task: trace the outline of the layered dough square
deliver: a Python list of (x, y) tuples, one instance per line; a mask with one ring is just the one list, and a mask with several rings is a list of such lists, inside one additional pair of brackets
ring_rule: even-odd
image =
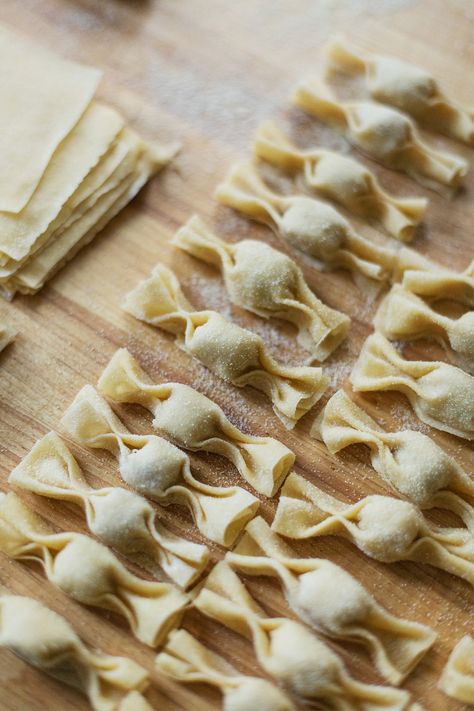
[(126, 126), (125, 120), (114, 110), (92, 99), (101, 73), (95, 70), (62, 60), (0, 27), (0, 59), (11, 71), (5, 73), (0, 118), (3, 176), (0, 180), (0, 293), (9, 299), (17, 292), (34, 293), (105, 226), (134, 196), (153, 173), (170, 161), (177, 147), (149, 146)]

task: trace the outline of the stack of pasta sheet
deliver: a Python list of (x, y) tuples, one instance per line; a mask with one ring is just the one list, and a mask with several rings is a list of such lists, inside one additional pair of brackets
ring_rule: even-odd
[(84, 245), (89, 242), (106, 223), (132, 199), (152, 174), (171, 160), (176, 148), (152, 147), (139, 138), (116, 111), (93, 99), (100, 77), (100, 71), (63, 60), (0, 26), (0, 151), (1, 159), (0, 182), (0, 292), (9, 299), (17, 292), (34, 293)]

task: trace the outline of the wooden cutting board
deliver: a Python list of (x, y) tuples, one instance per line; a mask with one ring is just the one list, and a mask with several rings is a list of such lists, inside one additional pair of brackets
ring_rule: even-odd
[[(235, 424), (252, 433), (275, 435), (297, 452), (296, 470), (329, 491), (351, 502), (368, 493), (388, 492), (358, 448), (335, 459), (307, 435), (314, 415), (308, 415), (292, 433), (286, 431), (257, 392), (227, 387), (175, 346), (171, 338), (133, 320), (120, 309), (123, 297), (160, 259), (176, 269), (192, 302), (218, 309), (262, 334), (275, 356), (290, 363), (301, 357), (291, 327), (262, 321), (230, 305), (217, 272), (170, 248), (169, 237), (195, 211), (207, 218), (221, 236), (232, 240), (255, 235), (285, 249), (266, 229), (253, 226), (213, 202), (212, 191), (232, 160), (245, 154), (259, 120), (272, 117), (291, 128), (301, 141), (348, 149), (340, 138), (310, 121), (288, 104), (289, 91), (299, 77), (318, 68), (320, 44), (334, 31), (344, 31), (368, 49), (390, 53), (426, 65), (459, 100), (473, 102), (474, 24), (471, 0), (319, 0), (272, 0), (140, 0), (2, 0), (0, 20), (68, 57), (100, 67), (105, 71), (100, 97), (119, 108), (135, 128), (153, 140), (183, 140), (183, 151), (172, 167), (152, 182), (130, 206), (37, 296), (0, 304), (0, 318), (16, 325), (20, 335), (0, 357), (0, 489), (7, 489), (7, 475), (41, 435), (58, 426), (59, 417), (82, 385), (95, 382), (116, 347), (127, 346), (155, 379), (185, 381), (215, 399)], [(427, 566), (408, 563), (385, 566), (369, 560), (350, 545), (331, 537), (294, 546), (301, 555), (327, 556), (351, 570), (390, 611), (430, 625), (438, 631), (440, 640), (405, 684), (426, 709), (454, 711), (462, 707), (435, 689), (441, 671), (455, 642), (464, 634), (472, 631), (472, 589), (462, 581)], [(386, 187), (401, 195), (426, 195), (431, 200), (426, 222), (414, 245), (422, 252), (453, 268), (463, 270), (473, 257), (472, 177), (465, 191), (452, 202), (418, 186), (405, 177), (371, 165)], [(135, 641), (119, 620), (72, 602), (46, 582), (39, 569), (1, 558), (0, 583), (18, 593), (33, 595), (67, 617), (85, 639), (111, 653), (129, 655), (153, 671), (154, 652)], [(312, 288), (332, 306), (346, 311), (354, 320), (347, 342), (326, 362), (333, 389), (345, 383), (365, 337), (369, 334), (376, 303), (364, 290), (355, 286), (347, 272), (318, 273), (309, 262), (296, 255)], [(0, 651), (0, 709), (11, 711), (81, 711), (89, 708), (82, 696), (35, 671), (6, 651)], [(472, 473), (474, 461), (472, 447), (453, 436), (432, 431), (417, 420), (402, 397), (382, 393), (362, 400), (389, 430), (412, 427), (426, 431)], [(206, 686), (179, 686), (154, 673), (149, 699), (156, 709), (202, 711), (221, 707), (219, 695)], [(250, 644), (194, 613), (185, 616), (185, 626), (246, 673), (259, 673)], [(62, 529), (84, 530), (82, 519), (75, 508), (30, 496), (31, 505)], [(120, 482), (111, 459), (73, 448), (93, 485)], [(264, 578), (249, 580), (251, 590), (272, 615), (290, 615), (278, 587)], [(357, 647), (334, 645), (358, 679), (381, 683), (366, 655)], [(208, 481), (215, 483), (236, 481), (236, 473), (222, 458), (195, 455)], [(185, 511), (171, 506), (162, 515), (173, 530), (201, 540)], [(123, 409), (128, 425), (143, 433), (149, 430), (149, 419), (136, 408)], [(411, 356), (443, 357), (432, 343), (420, 343), (406, 352)], [(472, 158), (470, 150), (430, 135), (432, 141)], [(261, 513), (270, 522), (277, 502), (262, 501)], [(211, 544), (213, 562), (221, 558), (224, 551)], [(362, 233), (378, 238), (372, 229), (355, 222)]]

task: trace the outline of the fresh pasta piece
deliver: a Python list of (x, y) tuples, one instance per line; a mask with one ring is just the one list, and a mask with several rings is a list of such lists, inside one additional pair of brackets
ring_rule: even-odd
[(87, 697), (94, 711), (126, 711), (130, 702), (145, 700), (141, 693), (148, 685), (148, 674), (145, 669), (130, 659), (110, 655), (89, 647), (81, 640), (72, 627), (62, 616), (32, 598), (3, 593), (0, 597), (0, 646), (8, 649), (29, 664), (69, 685), (80, 689)]
[(455, 460), (449, 456), (429, 437), (417, 431), (407, 430), (396, 432), (386, 432), (342, 390), (338, 390), (332, 397), (314, 423), (311, 434), (323, 440), (330, 452), (334, 454), (353, 444), (363, 444), (369, 447), (372, 465), (379, 475), (410, 501), (421, 508), (444, 508), (452, 511), (459, 516), (474, 535), (474, 508), (468, 501), (463, 499), (463, 495), (474, 496), (474, 482)]
[(390, 168), (402, 171), (421, 184), (434, 189), (444, 186), (457, 189), (468, 170), (468, 163), (462, 158), (454, 154), (435, 150), (422, 141), (412, 120), (398, 110), (379, 104), (366, 101), (356, 101), (342, 102), (337, 100), (327, 86), (318, 79), (308, 79), (301, 82), (296, 89), (294, 100), (299, 106), (324, 122), (332, 125), (342, 132), (354, 146), (375, 160)]
[[(199, 530), (210, 539), (227, 547), (231, 546), (240, 532), (257, 511), (259, 503), (256, 497), (240, 487), (219, 487), (203, 484), (193, 477), (188, 456), (168, 441), (155, 435), (134, 435), (129, 432), (104, 399), (100, 397), (92, 386), (87, 385), (82, 388), (63, 416), (61, 424), (75, 440), (84, 446), (108, 450), (117, 458), (120, 473), (125, 482), (145, 495), (164, 504), (177, 503), (189, 507)], [(187, 542), (178, 539), (184, 554)], [(207, 562), (207, 554), (202, 562)], [(198, 546), (201, 551), (205, 548)]]
[(137, 639), (153, 647), (160, 644), (171, 629), (177, 625), (190, 598), (173, 584), (143, 580), (129, 572), (108, 548), (87, 536), (73, 532), (55, 533), (48, 524), (21, 501), (14, 493), (0, 494), (0, 550), (12, 559), (36, 561), (41, 565), (48, 580), (73, 599), (81, 603), (112, 611), (125, 617)]
[(374, 327), (390, 340), (409, 340), (432, 336), (451, 348), (459, 365), (470, 372), (474, 372), (474, 310), (468, 311), (456, 319), (443, 315), (432, 308), (419, 297), (397, 283), (386, 296), (380, 306), (374, 319)]
[(431, 301), (446, 299), (453, 300), (474, 309), (474, 259), (464, 272), (458, 273), (436, 263), (428, 259), (412, 249), (404, 248), (399, 251), (395, 266), (393, 277), (395, 281), (401, 281), (403, 288)]
[(71, 452), (56, 433), (50, 432), (37, 442), (29, 453), (10, 474), (9, 483), (39, 495), (73, 502), (83, 509), (89, 530), (106, 544), (155, 575), (161, 567), (182, 588), (191, 585), (205, 568), (209, 558), (209, 550), (205, 547), (174, 535), (161, 523), (155, 520), (156, 512), (144, 498), (121, 487), (107, 487), (95, 489), (89, 486)]
[(193, 603), (198, 610), (252, 641), (256, 656), (263, 669), (296, 695), (307, 700), (316, 699), (333, 709), (345, 708), (356, 711), (376, 708), (385, 709), (405, 709), (410, 705), (408, 692), (388, 687), (375, 686), (362, 683), (350, 677), (341, 660), (326, 644), (315, 636), (307, 627), (296, 621), (284, 618), (269, 618), (249, 593), (236, 574), (225, 562), (221, 561), (213, 569)]
[(4, 350), (14, 339), (16, 335), (16, 331), (8, 325), (4, 325), (0, 323), (0, 352)]
[(261, 337), (230, 321), (216, 311), (196, 311), (183, 294), (176, 274), (160, 263), (153, 271), (150, 278), (140, 283), (126, 298), (125, 309), (141, 320), (175, 334), (179, 343), (186, 351), (200, 360), (209, 370), (225, 380), (239, 387), (250, 386), (264, 393), (272, 402), (274, 411), (288, 429), (292, 429), (300, 418), (307, 413), (325, 392), (328, 382), (321, 368), (302, 366), (298, 367), (284, 366), (275, 361), (268, 352)]
[(252, 218), (270, 225), (291, 245), (314, 258), (329, 267), (340, 267), (360, 273), (369, 278), (381, 281), (387, 281), (392, 270), (395, 254), (393, 250), (377, 245), (358, 234), (344, 217), (328, 203), (305, 196), (285, 196), (277, 194), (266, 186), (260, 177), (254, 165), (250, 163), (239, 163), (234, 166), (225, 180), (217, 187), (216, 196), (220, 202), (244, 213)]
[(386, 192), (380, 184), (375, 174), (359, 162), (348, 156), (322, 148), (298, 149), (271, 121), (261, 124), (257, 132), (254, 144), (254, 152), (257, 157), (273, 164), (284, 170), (298, 174), (306, 187), (341, 205), (351, 212), (381, 225), (388, 233), (404, 242), (408, 242), (413, 239), (416, 227), (422, 220), (426, 211), (428, 201), (424, 198), (398, 198)]
[(223, 456), (231, 461), (244, 479), (260, 493), (266, 496), (274, 496), (294, 463), (295, 455), (283, 444), (271, 437), (259, 437), (245, 434), (232, 425), (220, 407), (208, 398), (189, 386), (181, 383), (168, 383), (154, 384), (129, 352), (122, 348), (115, 353), (100, 378), (98, 384), (99, 392), (119, 402), (136, 403), (150, 410), (154, 416), (153, 426), (177, 444), (192, 451), (207, 451)]
[(297, 558), (294, 552), (266, 523), (262, 518), (258, 517), (249, 523), (243, 536), (235, 549), (227, 554), (225, 560), (230, 566), (247, 574), (275, 576), (281, 582), (288, 605), (298, 617), (319, 632), (331, 638), (359, 643), (367, 647), (380, 674), (392, 684), (399, 685), (415, 667), (433, 644), (437, 634), (425, 625), (394, 616), (382, 607), (359, 582), (342, 568), (325, 559), (311, 558)]
[(121, 705), (118, 711), (155, 711), (150, 704), (143, 695), (136, 691), (132, 691), (126, 696)]
[(2, 68), (2, 110), (0, 118), (0, 153), (2, 157), (2, 169), (0, 173), (0, 210), (17, 213), (28, 203), (54, 153), (76, 124), (90, 103), (102, 73), (95, 69), (64, 60), (45, 49), (18, 35), (5, 27), (0, 25), (0, 64)]
[(354, 390), (363, 392), (393, 390), (402, 392), (407, 397), (420, 420), (436, 428), (470, 440), (474, 438), (474, 377), (451, 365), (436, 361), (410, 361), (403, 358), (381, 333), (373, 333), (365, 342), (351, 374), (351, 380)]
[(293, 473), (288, 478), (282, 490), (272, 527), (277, 533), (296, 539), (330, 535), (340, 535), (348, 539), (369, 557), (384, 563), (407, 560), (430, 564), (462, 578), (474, 586), (474, 539), (471, 533), (463, 528), (437, 527), (427, 522), (418, 507), (411, 503), (387, 496), (370, 495), (353, 504), (347, 504), (327, 494), (303, 478)]
[(266, 679), (242, 675), (222, 657), (211, 651), (184, 629), (171, 631), (166, 645), (156, 658), (157, 668), (164, 674), (175, 680), (186, 683), (205, 683), (216, 687), (224, 694), (223, 711), (247, 711), (254, 708), (260, 711), (296, 711), (293, 703), (283, 692)]
[(198, 216), (193, 216), (176, 234), (172, 241), (177, 246), (196, 257), (221, 268), (229, 296), (232, 302), (264, 318), (278, 318), (291, 322), (298, 330), (298, 340), (311, 354), (310, 363), (316, 360), (323, 361), (335, 350), (346, 337), (350, 324), (349, 316), (329, 307), (318, 299), (309, 288), (300, 269), (295, 262), (286, 255), (261, 241), (253, 240), (243, 240), (235, 244), (228, 244), (213, 234)]
[(333, 67), (355, 74), (363, 74), (371, 96), (378, 101), (392, 105), (410, 114), (419, 121), (440, 132), (474, 146), (474, 111), (448, 99), (433, 76), (425, 70), (415, 65), (393, 57), (368, 53), (356, 48), (343, 37), (333, 37), (326, 46), (326, 53)]
[(474, 638), (469, 635), (465, 635), (457, 644), (452, 651), (447, 663), (442, 673), (439, 683), (439, 688), (451, 697), (468, 704), (474, 704)]

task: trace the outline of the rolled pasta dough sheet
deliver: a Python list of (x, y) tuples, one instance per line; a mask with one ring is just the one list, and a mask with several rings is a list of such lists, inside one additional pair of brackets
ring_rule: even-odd
[(124, 125), (123, 120), (115, 110), (95, 102), (93, 102), (72, 132), (55, 153), (39, 184), (37, 189), (26, 207), (17, 214), (0, 213), (0, 252), (4, 254), (2, 261), (5, 265), (8, 258), (19, 261), (27, 257), (38, 239), (46, 239), (48, 226), (53, 222), (67, 201), (109, 148)]
[(130, 150), (129, 142), (126, 138), (130, 132), (126, 127), (111, 145), (107, 152), (93, 168), (65, 204), (56, 217), (50, 224), (47, 229), (36, 241), (29, 253), (20, 260), (9, 259), (4, 266), (0, 266), (0, 283), (8, 280), (28, 261), (41, 251), (74, 221), (84, 214), (97, 199), (100, 190), (126, 158)]
[(48, 228), (48, 236), (45, 241), (41, 240), (27, 258), (18, 263), (12, 262), (7, 268), (0, 268), (0, 284), (10, 284), (14, 282), (16, 276), (28, 271), (31, 265), (42, 261), (41, 255), (45, 252), (51, 253), (55, 242), (62, 240), (64, 234), (77, 224), (83, 217), (89, 213), (104, 194), (109, 192), (120, 184), (135, 169), (138, 158), (143, 149), (143, 143), (134, 132), (129, 129), (124, 129), (119, 139), (111, 150), (90, 173), (76, 191), (71, 199), (51, 226), (51, 232)]
[(78, 121), (91, 101), (101, 76), (100, 71), (61, 58), (0, 25), (0, 78), (2, 90), (2, 109), (0, 113), (0, 154), (2, 158), (2, 170), (0, 174), (0, 210), (17, 213), (25, 207), (35, 190), (54, 152)]
[(62, 234), (60, 238), (50, 245), (15, 275), (15, 279), (6, 285), (7, 297), (17, 290), (23, 293), (33, 293), (42, 287), (46, 280), (54, 274), (84, 246), (90, 242), (93, 238), (138, 192), (158, 167), (152, 158), (146, 154), (140, 159), (136, 168), (116, 186), (103, 194), (95, 204), (85, 215)]

